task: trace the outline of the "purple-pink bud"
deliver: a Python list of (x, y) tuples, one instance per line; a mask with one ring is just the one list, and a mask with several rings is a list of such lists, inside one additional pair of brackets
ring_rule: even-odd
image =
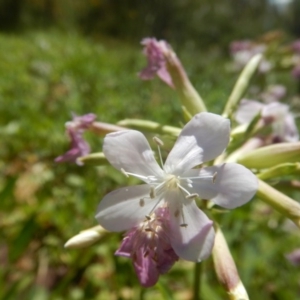
[(139, 77), (144, 80), (150, 80), (156, 75), (167, 84), (171, 87), (174, 88), (173, 82), (171, 77), (167, 69), (165, 57), (164, 53), (170, 49), (170, 46), (164, 40), (158, 41), (154, 38), (144, 38), (141, 43), (144, 47), (143, 52), (147, 58), (148, 62), (148, 66), (139, 73)]
[(64, 154), (56, 158), (55, 162), (59, 163), (64, 162), (75, 162), (79, 165), (83, 164), (79, 162), (78, 163), (77, 158), (84, 156), (90, 153), (90, 147), (88, 143), (83, 139), (83, 134), (85, 130), (89, 128), (96, 118), (96, 115), (91, 113), (81, 116), (73, 115), (73, 120), (66, 123), (66, 132), (69, 137), (70, 141), (70, 149)]
[(298, 248), (296, 249), (290, 253), (289, 253), (285, 255), (286, 259), (288, 259), (292, 265), (293, 264), (295, 266), (299, 266), (300, 264), (300, 248)]

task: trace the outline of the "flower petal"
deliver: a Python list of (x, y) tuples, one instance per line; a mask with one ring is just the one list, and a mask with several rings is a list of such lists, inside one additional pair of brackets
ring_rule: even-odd
[[(102, 200), (99, 205), (97, 211), (96, 218), (101, 225), (106, 229), (110, 231), (124, 231), (138, 225), (150, 212), (156, 203), (157, 199), (153, 199), (149, 198), (150, 186), (145, 184), (144, 185), (132, 186), (127, 187), (115, 190), (106, 195)], [(141, 201), (142, 197), (145, 200)]]
[(135, 252), (135, 257), (133, 260), (134, 268), (140, 282), (143, 287), (150, 287), (154, 285), (155, 285), (159, 278), (159, 271), (157, 268), (157, 264), (149, 254), (147, 256), (147, 248), (142, 247)]
[(297, 142), (299, 139), (299, 134), (298, 129), (295, 123), (295, 121), (293, 115), (289, 113), (286, 117), (284, 121), (284, 141), (289, 142)]
[(240, 206), (248, 202), (256, 193), (258, 186), (258, 181), (255, 175), (249, 170), (240, 164), (232, 163), (228, 163), (201, 169), (195, 169), (190, 171), (185, 174), (191, 177), (200, 176), (209, 174), (214, 175), (214, 180), (201, 179), (197, 180), (193, 180), (193, 187), (188, 189), (192, 193), (197, 193), (201, 199), (210, 199), (216, 204), (228, 209), (232, 209)]
[[(105, 155), (108, 160), (115, 168), (119, 170), (123, 169), (128, 172), (140, 175), (147, 177), (152, 175), (159, 177), (163, 176), (163, 172), (157, 163), (148, 142), (145, 137), (141, 132), (133, 130), (125, 130), (111, 133), (107, 135), (104, 140), (103, 151)], [(149, 182), (146, 178), (144, 179), (140, 178), (146, 182)]]
[(222, 153), (226, 147), (229, 141), (230, 128), (230, 124), (229, 120), (215, 114), (203, 112), (196, 115), (186, 124), (178, 138), (165, 163), (164, 168), (167, 173), (171, 173), (175, 175), (179, 175), (185, 171), (190, 169), (202, 163), (213, 159)]
[(265, 105), (257, 101), (251, 100), (243, 99), (240, 104), (236, 112), (235, 118), (237, 122), (241, 124), (245, 124), (250, 123), (257, 114), (264, 109)]
[(180, 197), (182, 197), (182, 195), (175, 192), (168, 192), (165, 199), (168, 201), (170, 208), (170, 242), (176, 254), (180, 257), (186, 260), (199, 262), (207, 258), (211, 253), (214, 242), (214, 235), (213, 222), (207, 218), (207, 217), (196, 205), (194, 201), (184, 199), (186, 203), (182, 205)]

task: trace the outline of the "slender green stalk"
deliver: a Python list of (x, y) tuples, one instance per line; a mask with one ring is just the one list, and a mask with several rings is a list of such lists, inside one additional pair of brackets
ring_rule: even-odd
[(181, 63), (176, 54), (172, 50), (168, 50), (165, 54), (166, 64), (167, 62), (167, 68), (172, 78), (175, 89), (178, 93), (180, 100), (182, 104), (189, 113), (189, 114), (194, 115), (200, 112), (207, 111), (206, 107), (203, 100), (190, 81)]
[(195, 263), (194, 272), (194, 284), (193, 289), (194, 291), (193, 296), (193, 300), (201, 300), (200, 296), (201, 294), (201, 276), (202, 266), (203, 262), (199, 263)]
[(261, 54), (257, 54), (250, 60), (243, 70), (236, 83), (230, 95), (223, 113), (223, 116), (227, 118), (230, 117), (233, 112), (245, 93), (250, 84), (250, 82), (258, 67), (260, 62), (261, 62), (262, 56)]
[(181, 130), (181, 128), (165, 125), (160, 125), (162, 124), (153, 121), (137, 119), (125, 119), (123, 120), (118, 122), (117, 125), (138, 130), (150, 132), (154, 132), (160, 134), (169, 134), (174, 136), (178, 136)]
[(300, 227), (300, 204), (296, 201), (286, 195), (282, 193), (265, 182), (261, 180), (259, 180), (259, 187), (257, 192), (257, 196), (266, 203), (273, 207), (276, 210), (284, 215), (290, 219), (299, 227)]

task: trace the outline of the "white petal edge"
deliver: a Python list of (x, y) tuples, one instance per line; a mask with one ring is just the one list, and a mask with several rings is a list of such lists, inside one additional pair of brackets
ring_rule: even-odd
[(185, 171), (190, 169), (204, 162), (209, 161), (215, 158), (223, 152), (228, 144), (230, 132), (230, 121), (218, 115), (210, 113), (203, 112), (196, 115), (184, 126), (173, 148), (169, 154), (165, 163), (164, 168), (167, 173), (171, 173), (176, 175), (180, 175)]
[(186, 175), (191, 176), (207, 175), (208, 174), (215, 175), (215, 180), (193, 180), (193, 188), (188, 189), (192, 193), (197, 193), (200, 198), (212, 200), (211, 201), (218, 205), (228, 209), (232, 209), (240, 206), (250, 201), (257, 191), (258, 187), (258, 182), (257, 178), (250, 170), (239, 164), (233, 163), (225, 163), (225, 164), (199, 169), (190, 170)]
[[(214, 242), (215, 232), (214, 233), (213, 223), (195, 204), (194, 200), (187, 200), (185, 204), (181, 205), (180, 194), (169, 192), (166, 196), (166, 200), (170, 205), (170, 242), (176, 254), (180, 257), (188, 261), (199, 262), (207, 258), (211, 253)], [(188, 225), (186, 227), (180, 226), (184, 223)], [(179, 215), (177, 211), (181, 211)]]
[[(144, 176), (155, 176), (159, 177), (163, 176), (163, 172), (157, 163), (154, 157), (153, 153), (147, 140), (141, 132), (133, 130), (124, 130), (122, 131), (114, 132), (107, 135), (104, 140), (103, 151), (105, 156), (108, 160), (115, 168), (119, 170), (123, 169), (128, 172)], [(148, 182), (146, 179), (143, 181)]]
[[(121, 188), (111, 192), (104, 197), (97, 208), (97, 212), (95, 217), (101, 226), (110, 231), (124, 231), (136, 226), (145, 219), (145, 216), (149, 214), (151, 210), (154, 206), (157, 200), (157, 199), (149, 199), (150, 186), (146, 184), (142, 185), (132, 186)], [(144, 201), (140, 202), (140, 199), (144, 198), (147, 197)]]

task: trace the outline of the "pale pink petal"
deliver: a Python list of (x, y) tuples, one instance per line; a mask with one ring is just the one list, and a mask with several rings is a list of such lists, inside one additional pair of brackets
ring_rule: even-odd
[(262, 117), (265, 118), (271, 118), (275, 121), (279, 121), (285, 118), (285, 117), (288, 113), (289, 109), (289, 106), (288, 105), (277, 102), (273, 102), (264, 106), (264, 108), (262, 112)]
[[(125, 130), (111, 133), (106, 136), (104, 140), (103, 151), (105, 155), (108, 160), (115, 168), (119, 170), (123, 169), (128, 172), (140, 175), (147, 177), (152, 176), (163, 177), (163, 172), (157, 163), (155, 159), (152, 151), (148, 142), (145, 137), (141, 132), (133, 130)], [(146, 178), (140, 178), (146, 182), (150, 181)]]
[(299, 134), (298, 129), (295, 123), (295, 121), (293, 115), (289, 113), (286, 117), (284, 121), (284, 141), (289, 142), (295, 142), (299, 141)]
[(132, 186), (121, 188), (111, 192), (104, 197), (98, 206), (97, 211), (96, 218), (101, 226), (110, 231), (124, 231), (136, 226), (149, 214), (156, 203), (157, 199), (151, 199), (149, 196), (150, 190), (150, 186), (145, 184), (145, 185)]
[(79, 161), (78, 163), (77, 158), (84, 156), (90, 153), (90, 147), (88, 143), (84, 140), (83, 136), (83, 132), (79, 130), (79, 131), (71, 127), (67, 129), (67, 134), (69, 135), (70, 141), (70, 148), (67, 152), (60, 156), (56, 158), (55, 157), (55, 162), (59, 163), (66, 162), (75, 162), (79, 165), (83, 165)]
[(146, 254), (147, 249), (141, 248), (135, 252), (136, 257), (133, 262), (135, 270), (135, 271), (142, 286), (146, 287), (150, 287), (156, 284), (159, 278), (160, 274), (155, 261), (151, 256)]
[(203, 112), (194, 116), (185, 126), (179, 136), (173, 148), (169, 154), (165, 163), (164, 168), (167, 173), (171, 173), (175, 175), (179, 175), (185, 171), (190, 169), (204, 162), (214, 159), (223, 152), (229, 142), (230, 126), (229, 120), (215, 114)]
[[(171, 244), (176, 254), (181, 258), (191, 261), (199, 262), (205, 259), (210, 255), (214, 242), (214, 235), (215, 237), (212, 221), (208, 219), (206, 215), (198, 208), (193, 200), (181, 199), (182, 195), (175, 192), (168, 192), (165, 199), (169, 202), (170, 210), (170, 223), (171, 227), (170, 234), (170, 238)], [(186, 203), (180, 203), (182, 200)]]
[(232, 163), (227, 163), (221, 165), (191, 170), (184, 175), (193, 177), (201, 175), (205, 175), (209, 174), (214, 175), (214, 180), (193, 179), (192, 188), (188, 188), (191, 193), (197, 193), (200, 198), (211, 200), (216, 204), (228, 209), (232, 209), (240, 206), (248, 202), (256, 193), (258, 186), (258, 181), (255, 175), (249, 170), (240, 164)]
[(245, 124), (250, 123), (257, 114), (264, 109), (265, 105), (259, 102), (252, 100), (243, 99), (240, 104), (240, 105), (237, 110), (235, 116), (236, 121), (241, 124)]
[(291, 263), (295, 266), (299, 266), (300, 264), (300, 248), (298, 248), (296, 249), (290, 253), (286, 254), (285, 256), (290, 262)]

